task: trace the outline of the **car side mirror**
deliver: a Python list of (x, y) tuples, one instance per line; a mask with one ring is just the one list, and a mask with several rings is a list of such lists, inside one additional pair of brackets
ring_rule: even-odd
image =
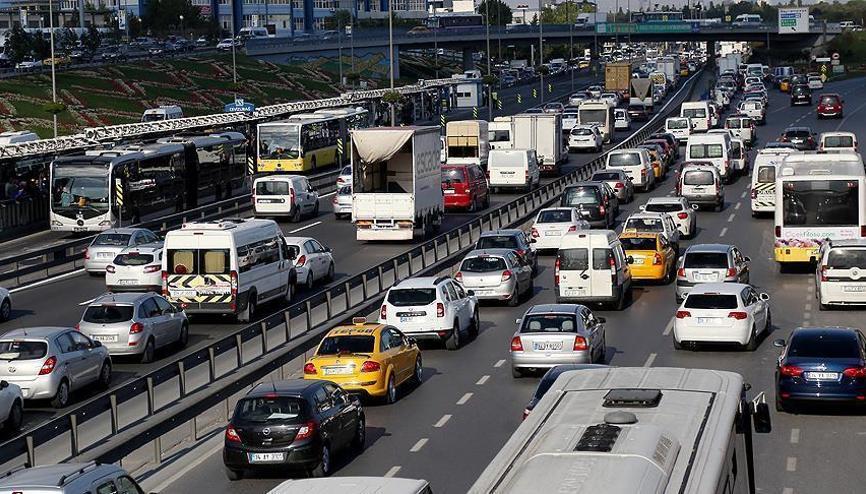
[(646, 209), (646, 205), (640, 205), (639, 208), (642, 212), (643, 211)]
[(745, 262), (751, 263), (749, 262), (751, 262), (751, 258), (748, 256), (744, 256), (744, 258)]
[(764, 301), (768, 301), (770, 298), (770, 296), (766, 293), (761, 293), (759, 296), (760, 300)]
[(468, 290), (467, 293), (470, 296), (475, 296), (475, 294), (474, 290)]
[(628, 264), (632, 264), (634, 263), (634, 259), (633, 256), (629, 255), (626, 259)]
[(782, 348), (786, 347), (786, 342), (785, 340), (780, 338), (773, 341), (773, 346), (780, 348)]
[(102, 343), (100, 341), (96, 340), (92, 340), (92, 346), (93, 348), (97, 348), (102, 347)]
[(522, 320), (521, 318), (517, 318), (515, 321), (515, 324), (520, 325)]
[(2, 380), (1, 382), (0, 380), (0, 390), (5, 389), (9, 386), (9, 384), (6, 380)]
[(699, 205), (697, 204), (691, 204), (691, 209), (692, 209), (696, 211), (699, 209)]
[(601, 324), (606, 323), (606, 318), (601, 316), (596, 316), (596, 318), (597, 322)]

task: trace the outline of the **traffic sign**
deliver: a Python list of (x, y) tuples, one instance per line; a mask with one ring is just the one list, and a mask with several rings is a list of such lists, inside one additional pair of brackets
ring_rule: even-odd
[(238, 98), (233, 103), (229, 103), (224, 106), (224, 112), (229, 113), (251, 113), (255, 111), (255, 105), (252, 103), (246, 102), (242, 99)]
[(840, 55), (838, 52), (834, 52), (833, 54), (832, 52), (831, 58), (834, 60), (838, 60), (840, 59)]

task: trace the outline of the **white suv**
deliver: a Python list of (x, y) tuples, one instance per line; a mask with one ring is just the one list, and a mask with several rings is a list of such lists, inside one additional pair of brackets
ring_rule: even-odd
[(831, 305), (855, 305), (866, 304), (866, 240), (858, 239), (854, 240), (828, 241), (824, 242), (819, 252), (816, 274), (816, 295), (820, 310), (826, 310)]
[(442, 340), (449, 351), (459, 349), (463, 337), (473, 338), (477, 335), (479, 324), (477, 299), (472, 292), (468, 292), (458, 283), (446, 276), (438, 277), (419, 277), (402, 280), (390, 288), (380, 309), (378, 321), (392, 325), (408, 336), (418, 339)]

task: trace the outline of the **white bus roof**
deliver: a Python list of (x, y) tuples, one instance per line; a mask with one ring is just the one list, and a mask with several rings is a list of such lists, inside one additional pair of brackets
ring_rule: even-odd
[(376, 477), (331, 477), (327, 478), (292, 480), (288, 480), (272, 489), (268, 494), (415, 494), (421, 492), (427, 485), (427, 481), (411, 479)]
[(724, 371), (670, 368), (600, 368), (564, 372), (557, 380), (527, 419), (520, 426), (471, 489), (471, 493), (535, 494), (540, 492), (657, 494), (662, 492), (693, 493), (715, 492), (719, 479), (719, 469), (728, 458), (723, 458), (732, 432), (743, 389), (743, 378), (738, 374)]
[(820, 153), (808, 152), (792, 154), (785, 156), (781, 165), (781, 174), (783, 178), (800, 176), (805, 177), (819, 175), (830, 175), (857, 176), (862, 177), (866, 176), (862, 159), (858, 153), (845, 151), (836, 153)]

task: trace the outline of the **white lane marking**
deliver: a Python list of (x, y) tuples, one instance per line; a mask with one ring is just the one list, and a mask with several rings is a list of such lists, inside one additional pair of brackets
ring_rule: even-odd
[(804, 306), (804, 310), (805, 312), (809, 312), (812, 310), (812, 306), (811, 302), (807, 302)]
[(428, 439), (427, 438), (423, 438), (419, 440), (410, 448), (410, 452), (414, 453), (420, 451), (428, 441)]
[(675, 322), (675, 318), (671, 318), (671, 319), (667, 325), (663, 332), (663, 336), (669, 336), (673, 328)]
[(793, 488), (787, 487), (785, 487), (782, 492), (782, 494), (793, 494), (794, 492)]
[(733, 214), (730, 214), (727, 220), (729, 223), (733, 221), (735, 217), (735, 213), (731, 213)]
[(473, 395), (473, 393), (469, 392), (467, 393), (466, 393), (458, 400), (456, 404), (459, 405), (464, 405)]
[(651, 367), (653, 363), (657, 356), (657, 354), (655, 353), (650, 353), (648, 357), (643, 366), (644, 367)]
[(850, 117), (852, 115), (856, 113), (866, 106), (866, 103), (864, 103), (859, 106), (852, 112), (845, 112), (845, 116), (843, 118), (836, 127), (834, 131), (839, 131), (839, 130), (846, 122)]
[(507, 360), (501, 359), (503, 360), (498, 360), (494, 365), (495, 368), (498, 368), (502, 366), (506, 361)]
[(792, 472), (796, 471), (797, 463), (797, 458), (795, 457), (788, 457), (786, 461), (786, 469), (788, 472)]
[(11, 289), (9, 293), (15, 293), (32, 288), (34, 288), (58, 281), (70, 277), (83, 273), (86, 269), (82, 268), (77, 270), (66, 273), (42, 280), (23, 286)]
[(307, 229), (318, 225), (322, 223), (322, 221), (319, 221), (312, 223), (296, 229), (289, 232), (291, 234), (293, 234)]
[(723, 237), (727, 232), (727, 227), (723, 227), (719, 234), (719, 237)]
[(441, 428), (442, 427), (449, 421), (452, 416), (453, 415), (447, 414), (445, 414), (435, 423), (433, 427), (437, 428)]
[(328, 197), (333, 195), (336, 194), (337, 191), (336, 190), (327, 194), (319, 195), (319, 199)]
[(747, 193), (746, 191), (742, 192), (741, 197), (741, 198), (745, 198), (747, 194)]
[(735, 205), (734, 209), (737, 210), (739, 210), (742, 204), (739, 202), (738, 201)]
[(388, 470), (385, 474), (386, 475), (383, 476), (388, 478), (393, 477), (401, 470), (401, 466), (394, 466)]
[(805, 325), (806, 324), (811, 320), (812, 314), (810, 311), (805, 311), (803, 317)]
[(790, 443), (793, 444), (797, 444), (799, 443), (800, 433), (800, 429), (798, 428), (792, 428), (790, 438)]
[(92, 299), (84, 301), (78, 304), (80, 306), (86, 306), (92, 303), (97, 298), (92, 298)]
[(476, 385), (481, 385), (485, 384), (490, 377), (489, 375), (483, 375), (476, 383)]

